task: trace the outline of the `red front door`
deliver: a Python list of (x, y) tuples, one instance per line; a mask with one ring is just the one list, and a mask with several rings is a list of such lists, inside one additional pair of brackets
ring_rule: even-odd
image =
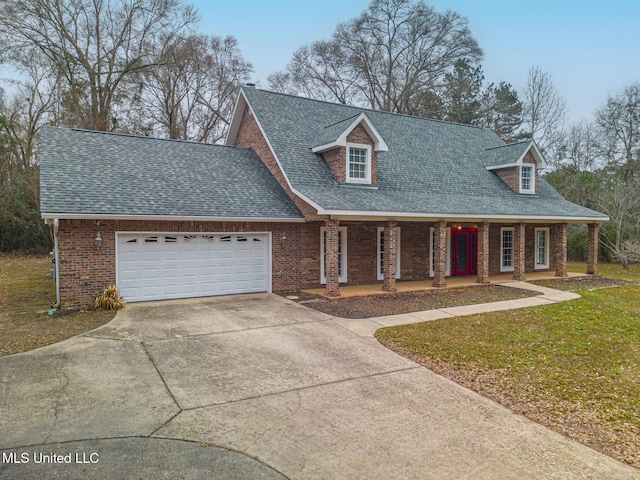
[(477, 228), (452, 228), (451, 240), (452, 242), (452, 266), (451, 273), (453, 276), (460, 275), (473, 275), (477, 273)]

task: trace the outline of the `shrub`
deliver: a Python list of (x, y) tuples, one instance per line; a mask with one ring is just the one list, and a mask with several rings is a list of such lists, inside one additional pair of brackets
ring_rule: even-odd
[(119, 310), (125, 306), (125, 300), (121, 297), (118, 288), (112, 284), (107, 286), (101, 294), (97, 296), (94, 306), (96, 310), (100, 309), (107, 310)]

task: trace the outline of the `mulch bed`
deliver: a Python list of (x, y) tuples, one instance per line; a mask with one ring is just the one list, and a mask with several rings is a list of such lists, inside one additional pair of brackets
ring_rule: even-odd
[(539, 293), (514, 288), (499, 286), (475, 286), (463, 288), (452, 288), (444, 290), (432, 290), (373, 295), (357, 297), (340, 298), (336, 300), (318, 299), (317, 301), (305, 302), (305, 305), (330, 315), (345, 318), (367, 318), (466, 305), (492, 302), (537, 296)]
[(569, 291), (584, 290), (589, 290), (599, 288), (604, 288), (624, 285), (634, 283), (625, 280), (602, 277), (578, 277), (576, 278), (571, 278), (550, 280), (532, 281), (531, 283), (559, 290)]

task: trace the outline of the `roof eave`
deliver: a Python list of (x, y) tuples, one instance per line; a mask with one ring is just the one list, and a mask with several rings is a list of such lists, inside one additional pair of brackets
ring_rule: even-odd
[(53, 219), (76, 220), (120, 220), (143, 221), (197, 221), (234, 222), (289, 222), (296, 223), (305, 221), (304, 217), (257, 217), (223, 216), (190, 216), (166, 215), (117, 214), (83, 213), (44, 212), (40, 215), (45, 221)]

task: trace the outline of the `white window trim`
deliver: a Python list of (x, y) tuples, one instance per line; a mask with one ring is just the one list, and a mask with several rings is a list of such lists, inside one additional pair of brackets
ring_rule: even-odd
[[(502, 227), (500, 230), (500, 272), (514, 272), (515, 256), (515, 231), (514, 227)], [(512, 266), (503, 266), (504, 248), (504, 231), (512, 231), (512, 239), (511, 254)]]
[[(549, 261), (550, 247), (549, 243), (550, 237), (550, 231), (549, 227), (536, 227), (535, 230), (535, 248), (534, 257), (535, 269), (549, 269)], [(538, 264), (538, 250), (539, 246), (538, 241), (538, 232), (541, 231), (545, 233), (545, 242), (544, 263)]]
[[(347, 283), (347, 227), (338, 227), (338, 231), (341, 232), (341, 238), (340, 242), (341, 252), (341, 262), (340, 269), (342, 273), (338, 278), (339, 283)], [(321, 280), (321, 284), (326, 284), (325, 265), (324, 259), (325, 257), (325, 241), (324, 243), (326, 227), (321, 227), (320, 236), (320, 258)]]
[[(525, 164), (519, 167), (519, 192), (523, 194), (535, 194), (535, 184), (536, 180), (535, 178), (536, 174), (535, 165), (531, 164)], [(522, 186), (523, 180), (523, 173), (526, 168), (532, 173), (529, 179), (531, 188), (525, 190)]]
[[(386, 229), (383, 227), (378, 227), (377, 230), (377, 266), (376, 264), (377, 278), (379, 280), (384, 280), (384, 273), (381, 267), (382, 259), (382, 255), (381, 242), (382, 233)], [(401, 267), (400, 263), (401, 255), (401, 236), (400, 227), (396, 227), (396, 244), (397, 248), (396, 257), (396, 269), (395, 278), (399, 279), (401, 275)]]
[[(371, 184), (372, 166), (372, 160), (371, 145), (363, 144), (351, 143), (347, 143), (346, 150), (346, 164), (345, 179), (347, 183), (367, 184)], [(350, 178), (350, 149), (354, 148), (366, 150), (366, 173), (365, 178)]]
[[(445, 272), (445, 276), (450, 276), (451, 266), (451, 228), (446, 226), (445, 255), (446, 267)], [(434, 237), (435, 227), (431, 227), (429, 235), (429, 243), (430, 247), (429, 252), (429, 276), (434, 278)]]

